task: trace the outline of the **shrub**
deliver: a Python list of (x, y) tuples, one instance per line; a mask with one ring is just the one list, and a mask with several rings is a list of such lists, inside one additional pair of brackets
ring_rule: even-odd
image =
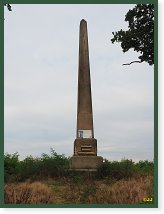
[(136, 170), (137, 171), (141, 173), (139, 174), (144, 174), (153, 175), (154, 163), (150, 161), (146, 160), (144, 161), (139, 161), (139, 162), (135, 164)]
[(48, 177), (58, 177), (63, 176), (65, 175), (67, 170), (69, 167), (69, 158), (65, 157), (64, 154), (60, 155), (56, 153), (52, 148), (51, 150), (51, 154), (49, 157), (48, 155), (43, 153), (41, 158), (42, 164), (42, 168), (43, 176)]
[[(61, 177), (66, 176), (76, 180), (82, 179), (84, 177), (91, 177), (90, 174), (85, 174), (85, 176), (76, 172), (69, 172), (69, 162), (70, 158), (65, 157), (62, 153), (62, 155), (57, 154), (52, 148), (50, 154), (50, 155), (43, 153), (40, 158), (34, 158), (31, 156), (26, 157), (23, 161), (19, 161), (19, 157), (18, 153), (10, 154), (4, 154), (4, 172), (5, 182), (24, 181), (28, 179), (32, 181), (38, 180), (42, 180), (48, 178)], [(101, 166), (97, 169), (96, 177), (100, 179), (105, 177), (109, 177), (113, 180), (127, 179), (127, 178), (136, 176), (137, 177), (144, 175), (152, 175), (154, 166), (153, 162), (145, 161), (140, 161), (137, 163), (135, 163), (131, 160), (125, 159), (120, 160), (122, 161), (111, 161), (105, 160)], [(79, 174), (80, 178), (77, 178)]]
[(31, 180), (35, 180), (40, 179), (41, 162), (39, 158), (34, 158), (31, 156), (26, 157), (23, 161), (20, 161), (19, 166), (19, 171), (18, 169), (19, 175), (19, 181), (23, 181), (30, 178)]
[(25, 160), (21, 161), (19, 171), (21, 180), (24, 180), (29, 178), (33, 180), (37, 180), (44, 179), (50, 177), (58, 177), (62, 176), (66, 173), (66, 169), (68, 169), (69, 164), (69, 160), (63, 155), (59, 155), (53, 150), (51, 150), (51, 155), (48, 155), (44, 153), (42, 154), (41, 158), (35, 158), (31, 157), (31, 156), (26, 158)]
[(19, 157), (18, 153), (10, 154), (6, 153), (4, 156), (4, 178), (5, 182), (8, 182), (10, 179), (10, 181), (12, 180), (16, 180), (17, 175), (18, 173)]
[(66, 175), (69, 167), (69, 158), (65, 157), (62, 153), (62, 155), (57, 154), (52, 148), (51, 150), (51, 154), (49, 155), (43, 153), (40, 158), (36, 157), (35, 159), (31, 156), (26, 157), (23, 161), (19, 161), (18, 157), (18, 153), (14, 153), (13, 155), (6, 154), (4, 160), (5, 158), (5, 165), (4, 163), (5, 173), (5, 182), (16, 181), (24, 181), (27, 179), (33, 180), (31, 181), (45, 179), (49, 177), (58, 177)]
[(145, 161), (140, 161), (137, 163), (135, 163), (131, 160), (125, 159), (120, 160), (122, 161), (111, 161), (105, 160), (102, 165), (98, 168), (97, 173), (97, 178), (100, 178), (109, 177), (117, 180), (124, 179), (135, 176), (146, 175), (152, 175), (153, 173), (153, 169), (154, 165), (153, 162)]
[(133, 168), (134, 163), (130, 160), (126, 159), (128, 160), (121, 160), (120, 162), (116, 161), (112, 161), (105, 160), (105, 162), (103, 162), (102, 166), (99, 167), (97, 171), (97, 176), (98, 178), (102, 178), (108, 176), (112, 177), (110, 178), (119, 179), (131, 177), (134, 172), (134, 166)]

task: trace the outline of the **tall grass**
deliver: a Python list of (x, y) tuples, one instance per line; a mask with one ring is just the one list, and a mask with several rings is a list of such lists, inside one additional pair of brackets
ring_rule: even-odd
[(40, 182), (35, 182), (31, 184), (29, 183), (6, 184), (4, 188), (4, 198), (5, 204), (43, 204), (52, 203), (52, 192), (50, 188), (48, 188), (48, 186)]
[(151, 197), (149, 198), (153, 197), (153, 177), (151, 176), (147, 176), (145, 177), (135, 178), (127, 180), (120, 180), (115, 183), (112, 185), (100, 185), (95, 195), (90, 198), (90, 203), (103, 204), (133, 204), (142, 203), (144, 198)]
[(143, 203), (143, 199), (146, 198), (153, 198), (153, 176), (141, 176), (143, 177), (135, 178), (123, 179), (116, 181), (112, 181), (112, 183), (110, 178), (99, 180), (86, 180), (83, 182), (79, 183), (69, 182), (67, 191), (67, 194), (64, 195), (66, 203), (79, 204), (134, 204), (138, 204)]
[(84, 179), (86, 180), (78, 180), (74, 181), (74, 179), (66, 178), (67, 179), (58, 178), (58, 180), (50, 179), (45, 182), (36, 182), (28, 183), (30, 182), (16, 183), (9, 183), (5, 184), (4, 190), (4, 198), (6, 204), (138, 204), (143, 203), (143, 198), (153, 198), (153, 176), (143, 176), (139, 178), (122, 179), (111, 183), (111, 180), (108, 178), (100, 180)]

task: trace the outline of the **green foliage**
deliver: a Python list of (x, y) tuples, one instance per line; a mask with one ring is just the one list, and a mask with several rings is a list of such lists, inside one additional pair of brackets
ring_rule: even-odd
[(153, 175), (154, 163), (146, 160), (144, 161), (140, 161), (137, 163), (135, 163), (131, 160), (126, 159), (122, 159), (119, 163), (119, 161), (111, 161), (105, 160), (105, 162), (103, 162), (102, 166), (99, 167), (97, 171), (97, 177), (100, 178), (109, 177), (109, 178), (118, 180), (122, 179), (126, 179), (134, 176), (135, 177), (142, 175)]
[(18, 175), (18, 167), (19, 161), (19, 157), (18, 153), (10, 154), (6, 153), (4, 156), (4, 179), (6, 183), (9, 179), (10, 177), (10, 180), (15, 180), (16, 178), (17, 173)]
[(134, 162), (131, 161), (133, 160), (124, 160), (124, 159), (119, 162), (117, 161), (107, 161), (106, 159), (102, 166), (98, 168), (97, 175), (100, 179), (101, 178), (108, 176), (113, 177), (111, 178), (118, 179), (127, 178), (131, 176), (134, 170), (134, 166), (133, 168)]
[[(5, 182), (24, 181), (28, 179), (31, 181), (39, 180), (43, 180), (48, 178), (63, 177), (67, 177), (72, 180), (73, 183), (76, 184), (77, 188), (80, 188), (81, 184), (83, 184), (85, 180), (89, 179), (91, 177), (80, 172), (69, 171), (69, 161), (70, 159), (66, 157), (62, 154), (62, 155), (57, 154), (52, 148), (50, 154), (50, 155), (43, 153), (40, 158), (37, 157), (35, 158), (31, 156), (26, 157), (25, 159), (20, 161), (18, 153), (10, 154), (4, 154), (4, 174)], [(146, 160), (135, 163), (132, 160), (124, 159), (120, 161), (111, 161), (105, 160), (101, 166), (97, 169), (96, 177), (100, 179), (107, 177), (112, 181), (123, 179), (128, 179), (126, 178), (148, 175), (153, 175), (153, 171), (154, 163)]]
[(41, 157), (39, 158), (34, 158), (31, 156), (26, 157), (23, 161), (19, 161), (18, 156), (20, 156), (16, 153), (12, 155), (7, 154), (6, 153), (4, 158), (5, 178), (5, 182), (12, 181), (12, 180), (23, 181), (27, 179), (34, 180), (39, 180), (44, 179), (50, 177), (58, 177), (63, 176), (66, 174), (69, 167), (69, 158), (68, 158), (63, 155), (58, 155), (52, 148), (51, 150), (51, 154), (49, 155), (43, 153)]
[(21, 181), (23, 181), (30, 178), (31, 179), (36, 179), (41, 177), (40, 171), (41, 169), (41, 162), (39, 158), (34, 158), (31, 156), (29, 156), (24, 159), (24, 160), (19, 162), (19, 171), (18, 173), (20, 182)]
[(60, 155), (56, 153), (52, 148), (51, 150), (51, 154), (49, 157), (48, 155), (43, 153), (41, 158), (42, 166), (42, 171), (43, 175), (41, 176), (50, 177), (56, 177), (65, 175), (66, 171), (69, 167), (69, 158), (65, 157), (64, 154)]
[(143, 161), (139, 161), (139, 162), (135, 164), (136, 170), (137, 171), (138, 171), (142, 174), (147, 173), (145, 174), (152, 175), (153, 175), (154, 163), (152, 162), (150, 162), (147, 160)]
[(123, 52), (127, 52), (129, 49), (133, 48), (133, 49), (141, 54), (138, 58), (141, 60), (136, 62), (146, 62), (150, 64), (148, 65), (153, 65), (154, 63), (154, 5), (152, 4), (138, 4), (131, 10), (129, 10), (125, 17), (125, 21), (129, 22), (128, 30), (126, 31), (121, 30), (117, 32), (112, 32), (112, 33), (114, 37), (111, 39), (112, 43), (117, 42), (121, 42), (121, 45)]

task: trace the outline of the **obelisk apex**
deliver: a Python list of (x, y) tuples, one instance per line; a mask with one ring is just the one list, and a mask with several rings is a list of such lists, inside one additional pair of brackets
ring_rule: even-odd
[(92, 106), (91, 87), (90, 71), (89, 58), (88, 38), (87, 27), (87, 23), (83, 18), (80, 23), (79, 42), (79, 60), (78, 79), (78, 97), (77, 116), (77, 139), (79, 136), (79, 131), (86, 130), (88, 130), (88, 135), (90, 131), (90, 138), (94, 137), (93, 123)]

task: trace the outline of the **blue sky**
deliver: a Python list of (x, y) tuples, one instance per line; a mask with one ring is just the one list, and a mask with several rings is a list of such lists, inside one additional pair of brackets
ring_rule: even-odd
[(110, 160), (119, 160), (123, 158), (133, 159), (135, 161), (148, 159), (153, 161), (154, 133), (154, 66), (150, 66), (146, 63), (139, 64), (133, 64), (129, 66), (122, 66), (123, 63), (127, 63), (138, 59), (138, 54), (132, 50), (127, 53), (123, 53), (119, 44), (113, 44), (109, 41), (112, 37), (112, 32), (128, 28), (128, 23), (124, 22), (125, 15), (129, 9), (133, 9), (134, 5), (127, 4), (89, 5), (17, 5), (12, 5), (13, 12), (9, 12), (5, 7), (5, 46), (4, 53), (5, 59), (4, 63), (5, 73), (5, 116), (5, 152), (13, 153), (17, 151), (22, 159), (28, 155), (40, 156), (43, 152), (49, 154), (52, 147), (58, 153), (68, 156), (73, 156), (73, 145), (76, 134), (77, 85), (78, 63), (79, 31), (79, 26), (80, 20), (84, 18), (87, 22), (88, 28), (91, 79), (92, 85), (92, 93), (94, 128), (95, 137), (98, 142), (98, 154)]

